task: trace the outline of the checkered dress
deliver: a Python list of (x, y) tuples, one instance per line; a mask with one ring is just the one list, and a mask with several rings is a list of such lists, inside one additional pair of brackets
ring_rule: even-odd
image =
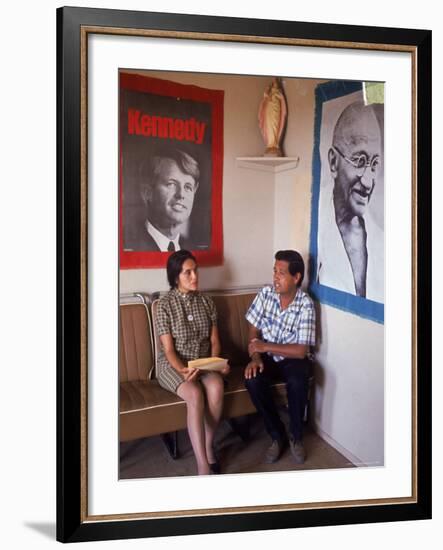
[[(303, 291), (299, 288), (294, 299), (286, 309), (281, 309), (279, 296), (274, 290), (272, 286), (265, 286), (257, 295), (246, 314), (246, 320), (262, 332), (263, 341), (279, 344), (298, 344), (310, 346), (315, 346), (315, 311), (312, 299)], [(282, 361), (284, 357), (270, 354), (275, 361)]]
[[(188, 361), (210, 356), (211, 350), (210, 336), (212, 328), (217, 322), (217, 316), (214, 303), (211, 298), (198, 292), (181, 293), (176, 289), (172, 289), (169, 293), (160, 299), (157, 307), (156, 328), (158, 335), (171, 334), (177, 354), (186, 367)], [(162, 349), (160, 349), (157, 366), (158, 366), (157, 375), (159, 383), (162, 387), (176, 394), (178, 386), (183, 382), (183, 377), (169, 364)]]

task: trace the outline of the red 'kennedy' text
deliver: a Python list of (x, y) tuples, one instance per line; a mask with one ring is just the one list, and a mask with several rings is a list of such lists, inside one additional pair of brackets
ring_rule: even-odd
[(135, 109), (128, 109), (128, 133), (131, 135), (142, 135), (148, 137), (156, 137), (168, 139), (173, 139), (181, 141), (185, 140), (199, 144), (203, 143), (206, 127), (206, 123), (198, 121), (193, 117), (189, 119), (181, 119), (169, 117), (163, 117), (155, 115), (149, 115)]

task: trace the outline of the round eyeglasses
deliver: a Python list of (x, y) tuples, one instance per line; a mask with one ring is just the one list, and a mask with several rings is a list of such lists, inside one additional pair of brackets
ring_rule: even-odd
[(335, 146), (331, 147), (347, 162), (353, 166), (356, 171), (357, 175), (361, 178), (364, 174), (367, 168), (370, 168), (372, 172), (377, 173), (380, 163), (380, 159), (379, 155), (375, 155), (370, 161), (368, 157), (365, 153), (358, 154), (350, 158), (345, 155)]

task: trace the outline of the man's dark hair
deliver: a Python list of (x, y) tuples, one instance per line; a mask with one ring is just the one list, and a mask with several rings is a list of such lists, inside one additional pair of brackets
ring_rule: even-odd
[(190, 259), (197, 263), (196, 258), (187, 250), (182, 249), (175, 252), (170, 255), (167, 261), (167, 278), (171, 289), (178, 287), (178, 277), (181, 272), (183, 264), (186, 260)]
[(160, 148), (143, 160), (140, 165), (139, 170), (139, 175), (141, 183), (151, 183), (157, 179), (161, 173), (164, 166), (164, 161), (167, 160), (175, 162), (180, 170), (184, 173), (193, 177), (197, 187), (200, 176), (200, 172), (197, 160), (187, 153), (179, 149), (171, 148)]
[(291, 250), (279, 250), (275, 255), (275, 260), (280, 261), (284, 261), (288, 263), (288, 268), (290, 275), (295, 276), (298, 272), (300, 275), (299, 287), (300, 287), (304, 277), (305, 267), (303, 259), (301, 255), (297, 251)]

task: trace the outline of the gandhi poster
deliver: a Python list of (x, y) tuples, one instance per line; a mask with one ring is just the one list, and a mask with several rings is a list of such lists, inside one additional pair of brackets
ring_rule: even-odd
[(169, 252), (185, 248), (195, 252), (201, 265), (215, 265), (221, 262), (221, 234), (222, 133), (223, 123), (222, 110), (223, 92), (211, 90), (130, 73), (120, 72), (120, 177), (121, 190), (120, 227), (120, 263), (122, 268), (162, 267)]
[(318, 86), (316, 92), (316, 109), (313, 178), (313, 201), (311, 243), (311, 289), (320, 301), (380, 322), (384, 320), (384, 125), (384, 105), (378, 96), (377, 102), (370, 101), (365, 93), (364, 82), (354, 82), (332, 81)]

